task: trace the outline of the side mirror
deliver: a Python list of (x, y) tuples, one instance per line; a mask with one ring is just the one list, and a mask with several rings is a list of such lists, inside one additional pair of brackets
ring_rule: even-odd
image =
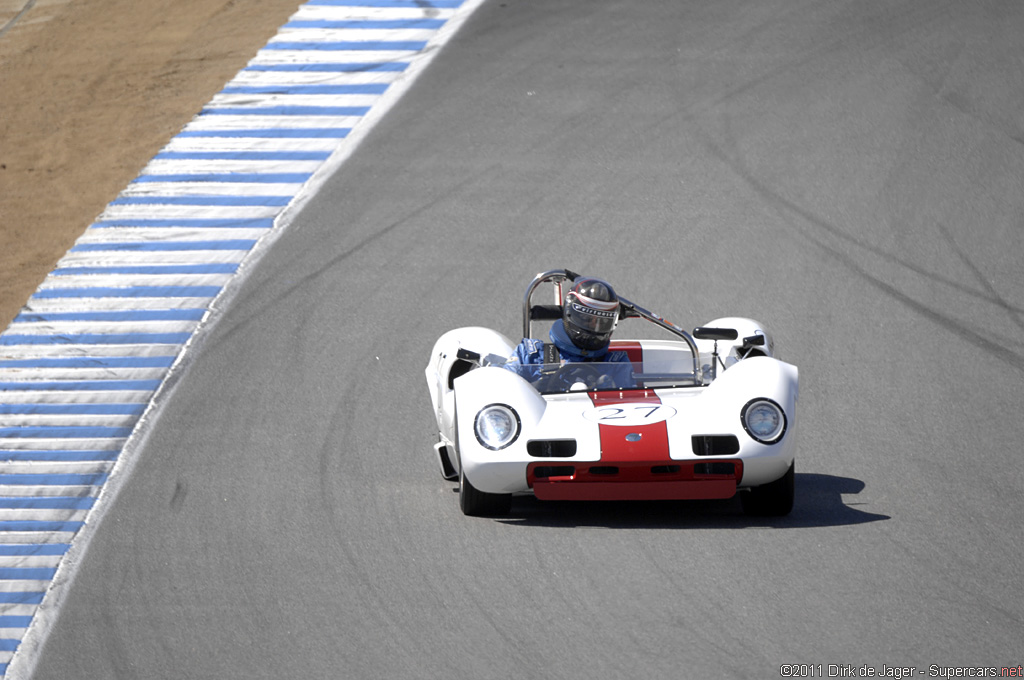
[(708, 340), (735, 340), (738, 336), (738, 332), (734, 329), (705, 327), (696, 327), (692, 334), (694, 338)]
[(746, 348), (759, 346), (763, 346), (765, 343), (765, 336), (759, 334), (746, 337), (743, 340), (743, 347)]

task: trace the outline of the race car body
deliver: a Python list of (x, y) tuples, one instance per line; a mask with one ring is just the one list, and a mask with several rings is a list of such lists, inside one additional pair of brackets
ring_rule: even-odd
[[(507, 513), (512, 495), (530, 493), (542, 500), (632, 500), (727, 499), (741, 491), (746, 513), (779, 516), (792, 508), (798, 380), (797, 368), (775, 358), (772, 339), (757, 321), (735, 317), (718, 319), (691, 334), (621, 297), (625, 317), (646, 319), (671, 333), (675, 339), (612, 340), (611, 349), (628, 355), (627, 365), (604, 362), (563, 362), (526, 366), (509, 363), (516, 345), (497, 331), (476, 327), (456, 329), (443, 335), (435, 344), (426, 373), (439, 434), (435, 449), (444, 478), (459, 479), (462, 511), (472, 516)], [(552, 284), (560, 301), (560, 283), (577, 278), (571, 271), (559, 270), (539, 274), (526, 290), (523, 334), (529, 338), (533, 321), (557, 317), (558, 305), (532, 305), (533, 294), (541, 284)]]

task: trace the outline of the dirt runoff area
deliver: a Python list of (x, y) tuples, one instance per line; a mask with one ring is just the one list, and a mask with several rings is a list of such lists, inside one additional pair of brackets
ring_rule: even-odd
[(297, 0), (0, 0), (0, 330), (4, 330), (57, 262), (105, 207), (137, 176), (142, 168), (256, 53), (303, 3)]

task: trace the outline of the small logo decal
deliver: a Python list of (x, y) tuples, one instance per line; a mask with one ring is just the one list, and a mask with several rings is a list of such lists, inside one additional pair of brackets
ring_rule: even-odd
[(642, 437), (642, 433), (630, 433), (625, 436), (626, 441), (633, 442), (640, 441)]

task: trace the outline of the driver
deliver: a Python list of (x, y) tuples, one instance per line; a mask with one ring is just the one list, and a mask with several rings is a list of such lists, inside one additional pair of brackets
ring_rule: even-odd
[[(610, 284), (598, 278), (578, 278), (564, 298), (562, 319), (554, 323), (549, 333), (550, 343), (531, 338), (524, 338), (504, 366), (518, 373), (533, 384), (546, 377), (557, 382), (546, 387), (568, 390), (577, 382), (584, 382), (588, 388), (631, 388), (636, 385), (632, 377), (632, 365), (626, 352), (609, 350), (611, 335), (619, 319), (620, 303)], [(603, 363), (599, 371), (573, 364)]]

